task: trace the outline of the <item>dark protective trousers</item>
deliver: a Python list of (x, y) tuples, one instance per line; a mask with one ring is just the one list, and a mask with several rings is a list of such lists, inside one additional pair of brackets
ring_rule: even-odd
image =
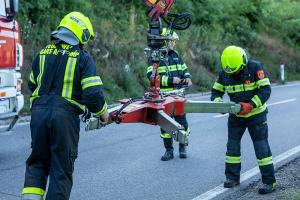
[[(256, 156), (258, 160), (259, 167), (262, 177), (262, 182), (265, 184), (271, 184), (275, 182), (274, 168), (272, 160), (272, 156), (270, 148), (268, 141), (268, 129), (266, 113), (255, 115), (248, 118), (239, 118), (234, 116), (230, 116), (228, 120), (228, 137), (226, 157), (226, 165), (225, 174), (228, 179), (239, 180), (240, 178), (241, 165), (240, 158), (241, 155), (240, 148), (241, 139), (247, 127), (250, 134), (254, 147)], [(228, 161), (233, 157), (233, 162)]]
[(46, 200), (67, 200), (70, 198), (70, 194), (73, 182), (72, 175), (74, 168), (74, 162), (77, 157), (80, 125), (78, 115), (74, 111), (61, 108), (40, 106), (36, 106), (32, 110), (31, 121), (30, 125), (31, 129), (32, 144), (31, 142), (32, 152), (26, 162), (26, 170), (24, 188), (31, 187), (40, 188), (44, 190), (46, 189), (47, 179), (49, 175), (49, 185)]
[[(174, 147), (173, 149), (173, 140), (170, 134), (165, 131), (162, 128), (161, 130), (161, 136), (163, 139), (164, 145), (166, 149), (167, 150), (169, 151), (173, 151)], [(175, 120), (176, 121), (184, 127), (187, 132), (188, 130), (188, 123), (186, 119), (186, 114), (179, 116), (175, 116), (173, 117)], [(178, 144), (183, 146), (185, 145), (183, 144)]]

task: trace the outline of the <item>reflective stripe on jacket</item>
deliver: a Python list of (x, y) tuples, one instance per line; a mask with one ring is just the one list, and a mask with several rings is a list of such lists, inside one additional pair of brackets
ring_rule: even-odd
[(48, 45), (38, 53), (32, 65), (32, 71), (31, 71), (28, 83), (29, 88), (32, 92), (31, 99), (30, 97), (31, 104), (41, 96), (56, 95), (63, 97), (65, 99), (81, 112), (87, 107), (90, 111), (99, 115), (103, 114), (108, 109), (102, 91), (102, 86), (103, 84), (100, 77), (96, 72), (96, 66), (90, 55), (85, 51), (76, 46), (72, 46), (64, 43), (54, 44), (53, 43)]
[[(160, 82), (161, 91), (169, 91), (174, 89), (173, 81), (173, 77), (177, 77), (181, 79), (187, 78), (191, 78), (191, 76), (189, 72), (188, 73), (188, 68), (176, 51), (172, 50), (168, 52), (168, 63), (164, 62), (165, 61), (160, 61), (158, 69), (158, 72), (160, 76), (161, 81)], [(151, 74), (153, 69), (151, 60), (150, 59), (148, 60), (147, 77), (150, 79)]]
[(222, 98), (226, 92), (230, 98), (230, 100), (236, 103), (243, 102), (247, 102), (251, 104), (254, 108), (252, 112), (246, 115), (237, 115), (237, 117), (244, 117), (246, 118), (263, 112), (267, 110), (266, 102), (269, 98), (271, 93), (270, 81), (268, 77), (267, 73), (261, 63), (256, 61), (250, 60), (247, 65), (239, 74), (235, 74), (229, 75), (223, 71), (220, 72), (217, 80), (214, 84), (212, 90), (211, 100), (213, 101), (217, 98)]

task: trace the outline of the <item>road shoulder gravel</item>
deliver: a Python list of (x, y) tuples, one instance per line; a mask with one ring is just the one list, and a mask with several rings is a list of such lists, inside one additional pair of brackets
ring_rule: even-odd
[(235, 193), (231, 193), (227, 196), (222, 199), (225, 200), (233, 200), (231, 199), (238, 200), (276, 200), (300, 200), (300, 157), (299, 157), (287, 163), (280, 167), (276, 171), (277, 187), (274, 193), (263, 195), (258, 195), (258, 189), (261, 185), (261, 181), (257, 180), (251, 183), (246, 187), (236, 191)]

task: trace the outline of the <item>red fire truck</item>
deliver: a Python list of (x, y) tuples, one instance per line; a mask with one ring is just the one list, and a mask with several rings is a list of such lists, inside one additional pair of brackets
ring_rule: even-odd
[(21, 76), (20, 69), (23, 63), (23, 48), (21, 44), (20, 35), (20, 30), (17, 22), (15, 18), (18, 8), (18, 0), (0, 0), (0, 120), (12, 118), (13, 119), (10, 125), (9, 130), (14, 125), (18, 118), (18, 114), (24, 105), (24, 97), (21, 93), (21, 87), (22, 81)]

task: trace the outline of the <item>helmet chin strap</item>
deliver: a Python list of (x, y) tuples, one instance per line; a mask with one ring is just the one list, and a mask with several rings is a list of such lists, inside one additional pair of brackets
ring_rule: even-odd
[(244, 69), (245, 65), (242, 65), (239, 70), (234, 73), (232, 73), (236, 76), (240, 76), (241, 73)]

